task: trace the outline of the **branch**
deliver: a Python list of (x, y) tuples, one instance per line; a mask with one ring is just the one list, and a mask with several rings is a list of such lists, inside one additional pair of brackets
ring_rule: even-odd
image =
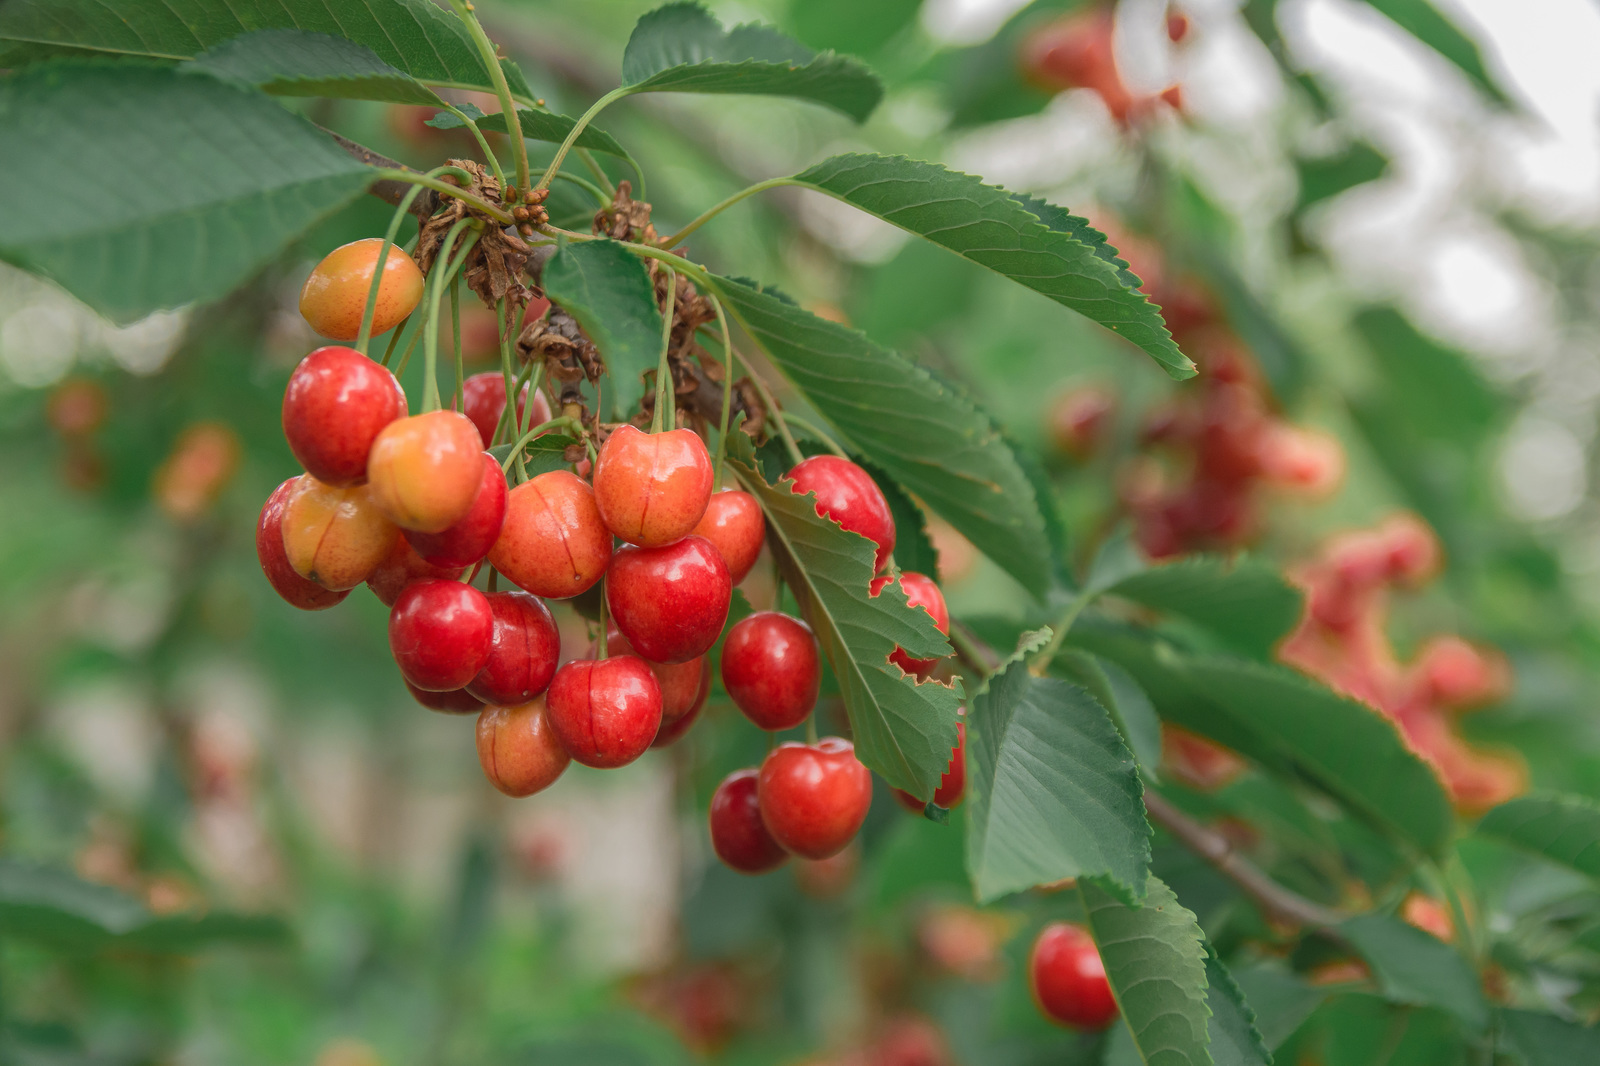
[[(404, 165), (324, 127), (318, 126), (351, 156), (366, 165), (382, 169), (411, 170)], [(402, 200), (414, 187), (411, 183), (395, 180), (386, 179), (375, 182), (367, 191), (392, 206), (398, 206)], [(439, 194), (431, 190), (425, 190), (415, 198), (410, 210), (420, 222), (430, 218), (438, 209)]]

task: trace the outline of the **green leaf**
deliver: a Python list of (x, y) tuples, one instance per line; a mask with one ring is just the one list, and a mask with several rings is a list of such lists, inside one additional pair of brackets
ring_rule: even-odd
[(1331, 155), (1298, 159), (1296, 163), (1299, 179), (1299, 196), (1294, 209), (1298, 213), (1355, 186), (1378, 179), (1387, 171), (1389, 160), (1366, 141), (1355, 141), (1340, 151)]
[(1210, 1054), (1216, 1066), (1271, 1066), (1272, 1056), (1257, 1028), (1255, 1013), (1242, 990), (1208, 941), (1206, 947), (1205, 970), (1208, 984), (1206, 1002), (1212, 1014), (1208, 1027)]
[(877, 345), (858, 332), (812, 314), (775, 295), (738, 280), (713, 276), (711, 282), (728, 310), (831, 425), (849, 450), (871, 456), (895, 481), (949, 523), (1041, 600), (1054, 580), (1054, 565), (1038, 496), (1016, 456), (989, 417), (969, 400), (898, 354)]
[(1534, 854), (1569, 867), (1591, 877), (1600, 877), (1600, 805), (1585, 797), (1559, 794), (1541, 794), (1513, 799), (1489, 811), (1479, 823), (1476, 830), (1479, 834), (1498, 838)]
[(1101, 235), (1084, 220), (1056, 206), (983, 183), (981, 178), (901, 156), (850, 154), (832, 157), (794, 176), (794, 182), (835, 197), (1026, 286), (1120, 334), (1149, 354), (1176, 380), (1194, 376), (1194, 364), (1177, 348), (1156, 307), (1139, 289), (1141, 283)]
[(1142, 784), (1129, 750), (1104, 710), (1085, 689), (1056, 678), (1036, 678), (1029, 672), (1025, 658), (1038, 648), (1034, 640), (1021, 648), (972, 701), (967, 721), (967, 868), (979, 903), (1065, 878), (1102, 876), (1114, 883), (1125, 898), (1137, 898), (1148, 876), (1150, 829), (1145, 817)]
[(1475, 1031), (1482, 1031), (1488, 1023), (1488, 1013), (1477, 974), (1457, 950), (1428, 933), (1388, 914), (1363, 914), (1340, 923), (1338, 933), (1366, 960), (1383, 994), (1392, 1001), (1419, 1006), (1439, 1007), (1453, 1014)]
[(1520, 1010), (1502, 1009), (1497, 1013), (1505, 1035), (1526, 1066), (1572, 1066), (1579, 1063), (1600, 1062), (1600, 1031), (1592, 1026), (1580, 1026), (1548, 1014)]
[(443, 107), (438, 95), (407, 74), (382, 61), (371, 49), (339, 37), (288, 29), (272, 29), (243, 34), (196, 56), (191, 69), (255, 87), (274, 95), (307, 96), (381, 101)]
[(788, 22), (804, 42), (814, 47), (867, 53), (883, 46), (916, 22), (922, 0), (879, 0), (866, 6), (854, 0), (791, 0)]
[[(269, 29), (292, 29), (340, 37), (371, 49), (381, 61), (428, 84), (494, 91), (494, 86), (463, 24), (429, 0), (275, 0), (271, 3), (218, 3), (207, 0), (11, 0), (0, 6), (0, 40), (93, 53), (172, 60), (191, 58), (245, 32)], [(508, 60), (501, 63), (512, 92), (530, 100), (533, 95), (517, 66)]]
[(933, 795), (957, 740), (957, 711), (963, 695), (959, 680), (953, 687), (933, 682), (918, 683), (888, 660), (897, 644), (915, 658), (947, 656), (950, 647), (925, 611), (911, 608), (897, 583), (889, 585), (875, 598), (867, 593), (875, 562), (872, 542), (817, 514), (814, 494), (796, 495), (789, 480), (770, 486), (758, 471), (748, 436), (730, 432), (728, 455), (740, 481), (756, 498), (766, 518), (769, 543), (786, 580), (818, 638), (839, 685), (852, 728), (857, 757), (890, 785), (925, 800)]
[(623, 85), (632, 92), (669, 91), (706, 93), (780, 95), (806, 99), (831, 107), (860, 122), (868, 117), (883, 97), (883, 86), (875, 74), (859, 61), (830, 52), (816, 53), (772, 27), (747, 23), (728, 31), (699, 3), (670, 3), (639, 18), (623, 54)]
[(1510, 105), (1511, 101), (1499, 87), (1488, 72), (1478, 45), (1427, 0), (1366, 0), (1370, 5), (1460, 69), (1479, 89), (1501, 104)]
[(1115, 582), (1106, 591), (1158, 611), (1178, 615), (1213, 633), (1229, 649), (1261, 659), (1271, 659), (1275, 645), (1293, 629), (1302, 613), (1302, 594), (1287, 583), (1278, 571), (1266, 563), (1246, 558), (1234, 562), (1217, 556), (1195, 556), (1176, 563), (1147, 569)]
[(1309, 985), (1297, 975), (1277, 963), (1262, 963), (1239, 970), (1234, 976), (1255, 1012), (1257, 1026), (1267, 1047), (1274, 1050), (1290, 1037), (1328, 996), (1324, 989)]
[[(524, 138), (559, 144), (564, 141), (576, 123), (574, 119), (540, 108), (519, 108), (517, 114)], [(591, 125), (587, 125), (573, 144), (577, 147), (596, 150), (622, 158), (627, 158), (629, 153), (613, 136)], [(506, 133), (506, 121), (503, 113), (497, 112), (477, 120), (476, 124), (481, 131)], [(429, 123), (437, 129), (464, 128), (465, 123), (447, 111)]]
[(1503, 419), (1506, 402), (1464, 353), (1446, 346), (1420, 332), (1398, 309), (1378, 306), (1358, 311), (1353, 323), (1374, 356), (1374, 365), (1384, 380), (1379, 400), (1393, 406), (1408, 428), (1425, 437), (1460, 445), (1473, 445), (1495, 431)]
[(1208, 1066), (1214, 1061), (1208, 1049), (1208, 1024), (1213, 1012), (1207, 1005), (1207, 951), (1195, 915), (1180, 904), (1170, 888), (1158, 878), (1150, 874), (1142, 906), (1130, 907), (1093, 879), (1080, 879), (1078, 886), (1090, 929), (1104, 964), (1107, 977), (1141, 1060), (1149, 1066)]
[(921, 573), (939, 581), (938, 556), (928, 536), (925, 517), (921, 509), (890, 474), (862, 455), (853, 455), (852, 459), (870, 474), (884, 495), (895, 524), (896, 538), (894, 557), (896, 565), (902, 570)]
[[(526, 445), (523, 452), (525, 469), (530, 477), (558, 469), (568, 469), (571, 465), (565, 458), (566, 448), (582, 442), (578, 439), (551, 431), (540, 435)], [(514, 441), (494, 446), (489, 451), (502, 465), (514, 446)]]
[(606, 365), (613, 413), (620, 419), (630, 418), (644, 393), (643, 375), (658, 366), (662, 341), (663, 322), (652, 282), (642, 261), (628, 252), (621, 244), (607, 239), (563, 244), (557, 254), (544, 266), (542, 278), (547, 297), (574, 317), (599, 349)]
[(1161, 746), (1160, 721), (1148, 697), (1127, 671), (1115, 663), (1080, 649), (1066, 648), (1059, 651), (1052, 662), (1052, 671), (1085, 687), (1108, 712), (1137, 761), (1140, 773), (1148, 783), (1158, 781)]
[[(374, 174), (307, 122), (256, 92), (208, 77), (143, 64), (67, 61), (26, 68), (0, 84), (0, 184), (30, 191), (30, 209), (0, 212), (0, 257), (50, 277), (94, 308), (119, 321), (132, 321), (155, 310), (218, 297), (234, 289), (308, 227), (364, 191)], [(74, 165), (39, 171), (38, 160), (70, 158)]]

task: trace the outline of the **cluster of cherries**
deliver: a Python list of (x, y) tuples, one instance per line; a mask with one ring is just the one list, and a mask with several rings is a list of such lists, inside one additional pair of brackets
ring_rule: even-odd
[[(1129, 88), (1117, 67), (1114, 45), (1115, 18), (1108, 6), (1050, 21), (1024, 38), (1019, 64), (1027, 81), (1051, 93), (1074, 88), (1092, 89), (1099, 96), (1113, 119), (1121, 126), (1127, 126), (1166, 107), (1182, 111), (1181, 88), (1175, 84), (1156, 94), (1140, 94)], [(1175, 13), (1168, 16), (1167, 28), (1169, 39), (1175, 43), (1187, 36), (1189, 25), (1186, 16)]]
[[(306, 472), (279, 485), (262, 509), (255, 539), (263, 571), (284, 600), (307, 611), (333, 607), (364, 581), (390, 610), (390, 648), (409, 691), (430, 710), (478, 714), (477, 744), (483, 771), (497, 789), (516, 797), (548, 788), (573, 760), (598, 769), (620, 767), (684, 735), (705, 703), (711, 683), (708, 653), (724, 631), (733, 587), (744, 579), (760, 553), (766, 525), (754, 496), (739, 490), (714, 491), (713, 464), (702, 439), (689, 428), (648, 433), (628, 424), (613, 429), (600, 445), (589, 482), (570, 470), (549, 471), (508, 488), (505, 470), (487, 449), (509, 415), (504, 375), (486, 372), (465, 380), (461, 407), (409, 415), (406, 397), (391, 371), (351, 347), (326, 346), (309, 353), (291, 375), (281, 411), (285, 437)], [(782, 743), (756, 768), (735, 772), (718, 788), (709, 819), (716, 852), (733, 868), (750, 873), (772, 869), (791, 853), (819, 860), (843, 850), (863, 822), (871, 797), (871, 778), (848, 740), (829, 736), (814, 744)], [(767, 731), (788, 730), (806, 721), (817, 701), (822, 670), (818, 642), (806, 622), (775, 610), (740, 619), (727, 633), (720, 673), (729, 696), (750, 720)], [(882, 570), (895, 544), (894, 520), (881, 490), (861, 467), (841, 457), (821, 454), (801, 461), (788, 474), (794, 493), (815, 495), (818, 513), (875, 542), (877, 567)], [(370, 239), (336, 249), (312, 272), (301, 295), (301, 311), (317, 332), (336, 340), (355, 340), (383, 241)], [(603, 644), (562, 665), (559, 633), (545, 600), (577, 597), (602, 582), (609, 624)], [(416, 309), (423, 276), (404, 251), (390, 247), (377, 294), (373, 333), (388, 331)], [(908, 572), (899, 578), (911, 603), (923, 605), (946, 633), (949, 616), (936, 583)], [(523, 392), (514, 423), (534, 433), (551, 418), (543, 396)], [(952, 803), (965, 776), (958, 746), (939, 794)], [(484, 592), (471, 583), (484, 562), (516, 588)], [(905, 672), (925, 677), (937, 664), (894, 652)], [(885, 574), (871, 583), (874, 596), (892, 579)]]

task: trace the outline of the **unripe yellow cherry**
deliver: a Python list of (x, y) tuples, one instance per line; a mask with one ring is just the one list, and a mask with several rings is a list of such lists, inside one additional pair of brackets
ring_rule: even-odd
[[(352, 341), (357, 339), (379, 251), (385, 242), (380, 238), (370, 238), (348, 243), (329, 253), (313, 270), (303, 286), (298, 305), (303, 316), (316, 332), (333, 340)], [(391, 245), (384, 263), (371, 332), (374, 337), (390, 330), (417, 309), (424, 290), (424, 276), (404, 249)]]

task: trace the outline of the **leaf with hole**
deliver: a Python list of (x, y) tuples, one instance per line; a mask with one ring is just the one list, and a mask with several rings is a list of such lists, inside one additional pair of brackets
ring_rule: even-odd
[(644, 375), (658, 367), (662, 342), (663, 321), (653, 285), (645, 265), (619, 243), (607, 240), (564, 243), (544, 267), (542, 276), (545, 293), (551, 301), (573, 316), (598, 348), (606, 368), (612, 412), (620, 420), (630, 419), (644, 393)]
[(252, 86), (274, 95), (358, 99), (440, 107), (444, 104), (434, 92), (409, 75), (384, 62), (371, 49), (340, 37), (289, 29), (272, 29), (243, 34), (196, 56), (190, 70), (202, 71), (218, 78)]

